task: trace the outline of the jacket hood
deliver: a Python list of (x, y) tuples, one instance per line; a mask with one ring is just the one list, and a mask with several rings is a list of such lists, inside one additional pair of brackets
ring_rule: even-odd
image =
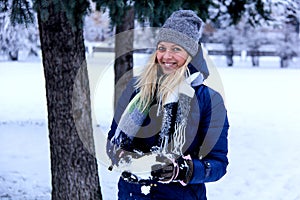
[[(200, 72), (202, 77), (201, 83), (209, 76), (209, 72), (206, 61), (205, 60), (203, 56), (203, 51), (200, 43), (198, 49), (198, 50), (197, 54), (196, 54), (188, 65), (189, 69), (191, 73), (192, 74), (196, 72)], [(200, 77), (195, 80), (195, 81), (199, 82), (201, 77)], [(194, 82), (193, 80), (193, 84), (194, 86)]]

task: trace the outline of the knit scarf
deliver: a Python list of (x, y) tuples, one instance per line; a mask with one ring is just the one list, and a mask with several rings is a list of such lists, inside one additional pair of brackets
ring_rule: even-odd
[[(190, 110), (191, 99), (194, 97), (194, 90), (190, 84), (200, 75), (199, 71), (190, 75), (185, 79), (175, 88), (168, 95), (164, 105), (161, 105), (161, 100), (159, 103), (157, 115), (162, 115), (162, 122), (159, 135), (159, 144), (153, 148), (158, 153), (166, 155), (172, 155), (176, 156), (183, 155), (183, 147), (185, 143), (185, 132), (188, 121), (188, 117)], [(150, 111), (151, 105), (146, 105), (143, 111), (140, 107), (140, 93), (137, 93), (127, 106), (121, 117), (114, 136), (111, 141), (115, 145), (116, 151), (120, 148), (130, 144), (136, 135)]]

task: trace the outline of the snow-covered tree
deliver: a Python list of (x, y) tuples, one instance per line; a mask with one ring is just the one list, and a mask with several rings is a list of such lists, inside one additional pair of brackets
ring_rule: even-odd
[[(226, 0), (224, 1), (217, 1), (215, 2), (220, 5), (217, 13), (215, 9), (211, 11), (217, 15), (220, 15), (219, 20), (214, 24), (217, 29), (216, 34), (214, 34), (214, 38), (216, 38), (223, 43), (228, 52), (236, 44), (244, 46), (250, 54), (253, 66), (259, 66), (259, 51), (262, 46), (266, 44), (271, 44), (274, 46), (273, 50), (281, 59), (281, 67), (287, 67), (292, 58), (299, 55), (299, 31), (300, 1), (296, 0), (284, 0), (246, 1), (249, 3), (242, 6), (241, 2), (230, 0)], [(240, 21), (232, 27), (231, 25), (236, 21), (231, 20), (229, 11), (234, 8), (242, 10), (237, 17)], [(231, 63), (230, 55), (227, 55), (229, 66)], [(263, 10), (266, 15), (259, 15)]]
[(259, 66), (259, 59), (260, 55), (259, 51), (262, 46), (268, 43), (267, 35), (269, 35), (261, 27), (254, 29), (253, 27), (249, 27), (248, 31), (247, 31), (245, 39), (245, 43), (247, 48), (248, 53), (251, 57), (252, 62), (252, 66), (257, 67)]
[[(210, 21), (216, 29), (216, 31), (213, 35), (212, 39), (218, 42), (223, 43), (226, 54), (227, 62), (227, 66), (233, 66), (233, 57), (235, 50), (235, 46), (243, 46), (251, 51), (256, 51), (262, 43), (263, 39), (259, 38), (261, 37), (255, 33), (250, 37), (247, 35), (249, 31), (253, 33), (255, 32), (255, 27), (263, 24), (270, 19), (270, 0), (261, 1), (263, 0), (256, 1), (250, 0), (241, 1), (229, 0), (223, 1), (214, 1), (217, 6), (215, 7), (211, 7), (210, 12), (213, 17), (219, 16), (217, 21)], [(257, 57), (253, 57), (253, 63), (257, 66)], [(254, 38), (253, 35), (257, 35)]]
[(297, 55), (299, 45), (294, 45), (298, 43), (297, 31), (299, 31), (299, 8), (300, 2), (295, 0), (274, 0), (271, 4), (270, 20), (266, 21), (262, 21), (258, 24), (261, 26), (252, 26), (248, 23), (239, 23), (238, 25), (243, 31), (242, 38), (243, 36), (243, 43), (246, 48), (250, 54), (252, 61), (253, 66), (258, 66), (259, 64), (260, 48), (266, 44), (270, 44), (274, 46), (272, 50), (281, 58), (281, 67), (287, 67), (291, 59)]
[[(52, 193), (51, 192), (51, 200), (74, 199), (102, 199), (101, 190), (99, 180), (95, 146), (94, 142), (91, 112), (90, 92), (85, 51), (83, 31), (83, 18), (88, 12), (90, 3), (89, 0), (34, 0), (33, 5), (37, 13), (39, 32), (42, 54), (42, 61), (44, 68), (48, 120), (47, 120), (50, 144)], [(18, 22), (27, 21), (32, 14), (27, 15), (33, 10), (28, 6), (29, 0), (1, 0), (0, 5), (7, 9), (11, 14), (12, 22)], [(12, 9), (8, 8), (8, 2), (12, 1)]]
[(237, 25), (242, 19), (248, 24), (255, 26), (264, 22), (265, 21), (270, 19), (270, 15), (271, 9), (270, 11), (271, 0), (213, 0), (214, 6), (210, 7), (210, 15), (211, 15), (210, 19), (217, 19), (216, 23), (218, 24), (219, 28), (225, 28), (231, 25)]
[(239, 31), (236, 26), (232, 25), (222, 29), (218, 29), (214, 34), (212, 38), (212, 40), (213, 40), (218, 43), (222, 43), (224, 46), (225, 53), (227, 64), (227, 66), (233, 66), (234, 46), (237, 43), (239, 43), (239, 37), (236, 37), (239, 35)]
[(252, 65), (252, 66), (256, 67), (259, 66), (259, 58), (261, 55), (260, 51), (263, 46), (270, 43), (269, 36), (270, 38), (270, 29), (266, 28), (267, 24), (267, 21), (261, 22), (260, 21), (260, 25), (252, 26), (251, 24), (247, 23), (243, 20), (236, 27), (240, 30), (239, 35), (239, 39), (240, 43), (239, 44), (242, 48), (242, 50), (246, 50), (247, 51), (247, 55), (251, 57)]
[(275, 23), (272, 24), (275, 30), (278, 30), (278, 34), (274, 41), (276, 46), (276, 50), (281, 59), (280, 64), (281, 68), (285, 68), (289, 66), (289, 64), (293, 57), (299, 55), (299, 28), (300, 2), (297, 0), (289, 0), (285, 1), (281, 0), (275, 0), (273, 6), (274, 11), (272, 16), (275, 20)]
[[(21, 24), (12, 22), (11, 19), (13, 17), (8, 10), (2, 9), (5, 7), (1, 7), (0, 18), (0, 54), (6, 56), (10, 60), (18, 60), (19, 56), (19, 53), (21, 50), (27, 52), (29, 56), (32, 54), (37, 56), (39, 51), (39, 44), (38, 29), (36, 23)], [(12, 5), (12, 1), (7, 1), (7, 9), (10, 9)]]
[(104, 41), (106, 38), (110, 36), (109, 34), (110, 26), (109, 22), (108, 13), (107, 12), (103, 13), (98, 11), (93, 10), (89, 15), (85, 17), (84, 24), (84, 34), (85, 40), (91, 42), (95, 42)]

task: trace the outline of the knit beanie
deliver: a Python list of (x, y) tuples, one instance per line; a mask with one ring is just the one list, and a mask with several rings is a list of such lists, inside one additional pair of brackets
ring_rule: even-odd
[(203, 21), (199, 18), (195, 12), (191, 10), (180, 10), (174, 12), (165, 22), (161, 29), (160, 29), (156, 39), (157, 44), (162, 41), (174, 43), (184, 48), (192, 57), (196, 55), (198, 48), (198, 43), (201, 36), (201, 32), (200, 32)]

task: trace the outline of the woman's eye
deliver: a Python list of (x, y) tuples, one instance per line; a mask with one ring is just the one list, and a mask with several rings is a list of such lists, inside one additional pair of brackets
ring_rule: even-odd
[(174, 49), (173, 47), (173, 52), (177, 52), (181, 51), (181, 48), (175, 47)]
[(166, 51), (166, 48), (164, 47), (158, 47), (157, 50), (162, 51)]

